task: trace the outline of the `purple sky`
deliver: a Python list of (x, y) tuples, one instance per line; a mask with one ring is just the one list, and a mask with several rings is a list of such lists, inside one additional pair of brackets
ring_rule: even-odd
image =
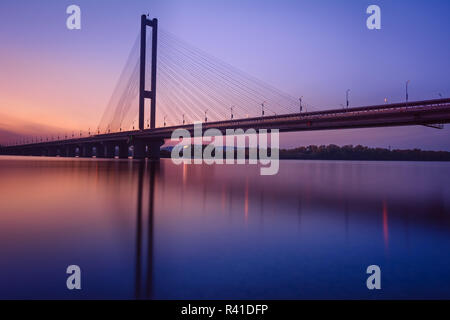
[[(352, 106), (377, 104), (382, 103), (385, 97), (391, 102), (403, 101), (405, 81), (410, 80), (410, 100), (430, 99), (450, 96), (450, 44), (448, 37), (450, 30), (450, 1), (358, 1), (324, 1), (251, 0), (203, 1), (188, 0), (128, 1), (85, 0), (59, 1), (34, 1), (16, 0), (0, 2), (0, 133), (2, 141), (15, 134), (33, 134), (37, 130), (56, 132), (92, 128), (97, 125), (139, 30), (139, 15), (149, 12), (151, 17), (158, 17), (160, 26), (217, 57), (294, 96), (304, 96), (303, 101), (313, 110), (333, 108), (345, 103), (345, 90), (351, 88), (350, 101)], [(372, 146), (450, 150), (449, 129), (439, 130), (422, 127), (388, 128), (282, 134), (281, 145), (286, 147), (309, 144), (362, 144)], [(67, 31), (65, 8), (71, 4), (80, 5), (82, 12), (82, 30)], [(367, 30), (366, 25), (366, 7), (374, 3), (381, 7), (381, 30)]]

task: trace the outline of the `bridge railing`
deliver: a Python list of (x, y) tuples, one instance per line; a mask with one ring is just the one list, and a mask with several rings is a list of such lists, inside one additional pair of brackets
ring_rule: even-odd
[[(337, 114), (346, 115), (351, 115), (358, 114), (362, 112), (367, 112), (395, 110), (402, 109), (407, 110), (412, 107), (427, 107), (440, 106), (446, 104), (450, 104), (450, 98), (438, 99), (417, 101), (387, 104), (341, 109), (331, 109), (320, 111), (275, 115), (260, 117), (256, 117), (217, 121), (206, 123), (202, 123), (204, 127), (214, 127), (229, 126), (230, 124), (243, 125), (241, 124), (268, 122), (276, 120), (289, 119), (296, 119), (301, 118), (303, 119), (339, 115)], [(159, 127), (151, 130), (157, 132), (171, 130), (178, 128), (183, 128), (188, 129), (192, 127), (192, 124), (187, 124), (183, 125), (166, 127)]]
[[(221, 128), (219, 127), (242, 126), (248, 126), (254, 123), (259, 123), (297, 119), (313, 119), (319, 117), (335, 116), (337, 115), (348, 116), (362, 113), (363, 112), (379, 112), (402, 109), (407, 110), (414, 108), (420, 107), (424, 108), (437, 106), (450, 105), (450, 98), (438, 99), (387, 104), (370, 106), (359, 107), (344, 109), (332, 109), (320, 111), (297, 113), (246, 118), (218, 121), (214, 122), (202, 123), (203, 129), (214, 127)], [(92, 139), (103, 139), (107, 140), (122, 139), (130, 135), (138, 135), (150, 130), (155, 133), (166, 133), (178, 128), (192, 129), (192, 124), (186, 124), (177, 126), (159, 127), (142, 131), (136, 130), (131, 131), (113, 132), (106, 134), (95, 134), (85, 137), (76, 137), (67, 139), (20, 144), (9, 147), (43, 146), (47, 146), (57, 142), (61, 144), (68, 144), (89, 142)], [(1, 148), (9, 148), (4, 145)]]

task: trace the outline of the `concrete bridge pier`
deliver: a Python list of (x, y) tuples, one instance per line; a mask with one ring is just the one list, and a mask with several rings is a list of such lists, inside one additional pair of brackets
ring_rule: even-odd
[(116, 145), (113, 143), (106, 143), (104, 144), (103, 145), (103, 154), (105, 158), (114, 158), (115, 156), (115, 151)]
[(128, 143), (120, 143), (119, 146), (119, 158), (122, 159), (127, 159), (129, 155), (129, 147)]
[(146, 142), (143, 140), (136, 140), (133, 147), (133, 158), (136, 159), (144, 159), (147, 157)]
[(75, 145), (70, 145), (66, 147), (66, 157), (75, 157), (76, 155), (76, 150), (77, 146)]
[(46, 149), (46, 155), (49, 157), (55, 157), (57, 153), (57, 152), (56, 148), (50, 148)]
[(85, 144), (81, 146), (80, 153), (80, 157), (82, 157), (89, 158), (93, 156), (93, 145), (91, 144)]
[(93, 148), (95, 148), (95, 153), (92, 151), (96, 158), (104, 158), (105, 156), (105, 149), (103, 145), (99, 143), (93, 145)]
[(69, 157), (70, 152), (70, 148), (68, 146), (64, 146), (60, 149), (62, 150), (62, 155), (60, 156), (65, 157), (67, 157), (65, 158)]
[(147, 149), (148, 158), (152, 160), (159, 160), (160, 158), (160, 149), (161, 147), (164, 143), (164, 139), (153, 139), (147, 141)]
[(39, 156), (41, 155), (40, 152), (39, 148), (33, 148), (31, 151), (31, 155), (34, 156)]

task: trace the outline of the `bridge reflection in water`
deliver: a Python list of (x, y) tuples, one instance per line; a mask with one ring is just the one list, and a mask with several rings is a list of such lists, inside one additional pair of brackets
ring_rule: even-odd
[[(159, 168), (159, 163), (151, 161), (139, 161), (138, 166), (138, 187), (137, 210), (136, 244), (136, 261), (135, 284), (135, 298), (139, 299), (143, 298), (150, 299), (152, 298), (153, 276), (153, 245), (154, 230), (153, 226), (154, 214), (155, 188), (155, 176)], [(148, 202), (147, 231), (147, 250), (146, 254), (142, 255), (144, 237), (143, 222), (144, 182), (144, 180), (148, 180)], [(146, 267), (145, 290), (142, 290), (142, 283), (143, 279), (142, 274), (142, 270), (145, 265), (144, 257), (146, 260)]]
[[(366, 298), (374, 296), (365, 287), (365, 268), (371, 264), (379, 264), (383, 272), (382, 297), (450, 298), (450, 258), (447, 253), (450, 246), (450, 192), (446, 178), (450, 172), (448, 163), (311, 161), (281, 161), (280, 172), (274, 176), (260, 176), (257, 166), (224, 166), (193, 165), (175, 166), (170, 160), (152, 161), (11, 157), (0, 157), (0, 173), (2, 180), (0, 187), (0, 250), (2, 257), (0, 268), (0, 298), (127, 298), (150, 299), (197, 298)], [(79, 264), (83, 275), (82, 290), (76, 293), (65, 288), (65, 268), (70, 264)]]

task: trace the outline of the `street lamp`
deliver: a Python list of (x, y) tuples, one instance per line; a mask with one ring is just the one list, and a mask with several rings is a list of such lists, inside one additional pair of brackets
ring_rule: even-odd
[(303, 96), (302, 95), (299, 99), (299, 108), (301, 114), (302, 111), (302, 100)]
[(349, 105), (349, 95), (350, 89), (347, 89), (346, 92), (346, 106), (348, 109)]
[(262, 117), (264, 117), (264, 106), (265, 100), (261, 105)]
[(185, 116), (183, 113), (182, 117), (183, 121), (183, 126), (185, 123)]
[(164, 119), (164, 128), (166, 125), (166, 118), (167, 116), (165, 114)]
[(233, 107), (235, 106), (231, 106), (230, 108), (231, 114), (231, 120), (233, 120)]
[(203, 111), (205, 112), (205, 124), (207, 121), (207, 112), (208, 110)]
[(410, 80), (407, 80), (406, 83), (406, 102), (408, 102), (408, 97), (409, 99), (408, 92), (408, 86), (410, 82)]

